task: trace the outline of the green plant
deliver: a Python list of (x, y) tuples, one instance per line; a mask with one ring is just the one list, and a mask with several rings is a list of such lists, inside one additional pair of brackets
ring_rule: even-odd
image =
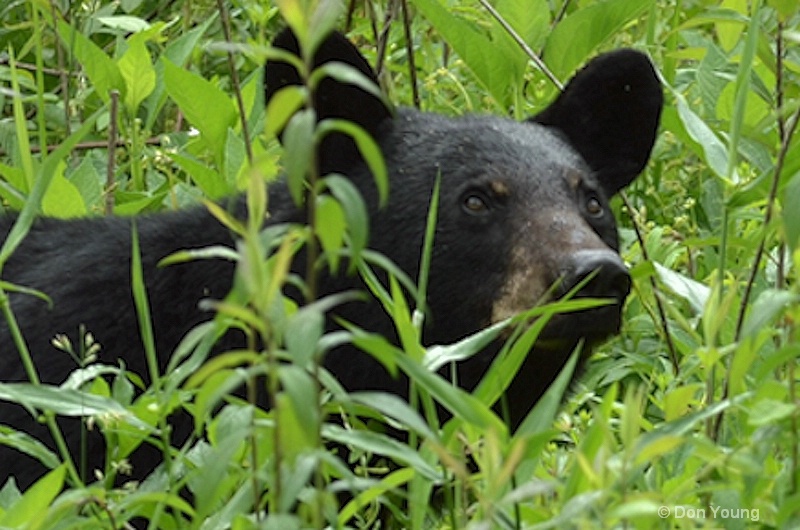
[[(521, 329), (473, 396), (445, 383), (427, 369), (477, 350), (500, 330), (492, 327), (458, 344), (425, 350), (420, 344), (418, 308), (424, 304), (425, 279), (409, 278), (368, 249), (364, 208), (346, 178), (320, 175), (311, 164), (312, 138), (334, 129), (356, 136), (381, 181), (380, 156), (361, 133), (344, 123), (315, 124), (307, 95), (322, 75), (347, 76), (334, 68), (309, 72), (308, 55), (318, 37), (345, 18), (334, 2), (191, 2), (175, 4), (131, 0), (117, 3), (13, 2), (0, 8), (0, 81), (0, 199), (21, 214), (0, 251), (0, 270), (39, 212), (60, 216), (139, 213), (246, 191), (249, 215), (244, 223), (210, 204), (218, 218), (242, 238), (237, 249), (210, 249), (171, 256), (171, 260), (222, 258), (240, 263), (238, 288), (216, 306), (218, 321), (188, 335), (163, 375), (151, 368), (152, 387), (137, 395), (142, 376), (113, 367), (78, 366), (66, 390), (36, 384), (36, 367), (28, 363), (31, 385), (0, 384), (0, 398), (35, 404), (54, 433), (54, 414), (93, 416), (121, 457), (100, 482), (80, 477), (80, 455), (56, 454), (2, 426), (0, 442), (23, 446), (60, 466), (24, 493), (7, 484), (0, 491), (0, 526), (119, 528), (138, 515), (154, 527), (374, 527), (381, 504), (400, 528), (546, 528), (550, 527), (727, 528), (796, 526), (800, 453), (796, 388), (800, 187), (798, 7), (791, 0), (655, 0), (454, 2), (438, 0), (351, 3), (349, 31), (383, 67), (381, 80), (397, 100), (448, 113), (478, 110), (528, 117), (554, 97), (559, 82), (597, 51), (624, 45), (647, 50), (660, 68), (668, 98), (659, 142), (646, 176), (618, 205), (625, 259), (631, 264), (636, 286), (627, 306), (624, 332), (597, 351), (588, 369), (562, 403), (567, 371), (517, 433), (509, 433), (490, 408), (538, 328)], [(313, 268), (302, 279), (309, 297), (301, 307), (281, 294), (290, 277), (287, 264), (302, 244), (328, 267), (356, 266), (396, 324), (402, 347), (362, 329), (333, 336), (324, 332), (324, 313), (349, 294), (316, 301)], [(348, 395), (318, 363), (327, 343), (349, 339), (411, 377), (412, 404), (381, 394)], [(295, 59), (308, 84), (285, 93), (264, 112), (258, 71), (282, 17), (305, 37), (303, 57)], [(262, 185), (280, 173), (274, 134), (285, 126), (290, 137), (282, 163), (297, 198), (310, 203), (308, 225), (262, 230), (259, 221), (268, 209)], [(159, 445), (169, 464), (138, 489), (113, 489), (111, 478), (124, 471), (124, 457), (140, 443)], [(188, 397), (195, 434), (181, 447), (171, 447), (166, 438), (166, 416)], [(247, 330), (250, 348), (208, 358), (212, 339), (228, 325)], [(266, 375), (273, 408), (256, 407), (257, 379)], [(149, 320), (142, 281), (133, 281), (145, 337)], [(406, 444), (366, 426), (397, 425), (410, 433)], [(15, 323), (6, 292), (23, 288), (0, 283), (0, 306), (10, 327)], [(570, 310), (577, 301), (534, 309), (530, 316)], [(327, 440), (348, 446), (349, 460), (324, 450)], [(374, 270), (387, 269), (395, 279), (381, 285)], [(434, 402), (457, 414), (443, 423)], [(249, 391), (244, 398), (229, 394), (243, 383)], [(185, 486), (195, 494), (192, 503), (178, 495)], [(549, 71), (531, 67), (531, 52)], [(341, 504), (335, 494), (344, 489), (351, 497)], [(15, 343), (25, 359), (22, 336)]]

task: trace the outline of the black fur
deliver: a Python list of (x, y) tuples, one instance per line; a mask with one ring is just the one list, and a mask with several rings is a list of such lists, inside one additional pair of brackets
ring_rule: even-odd
[[(428, 295), (430, 314), (424, 336), (425, 344), (451, 343), (499, 319), (534, 306), (555, 283), (561, 293), (596, 270), (601, 271), (580, 295), (616, 298), (617, 304), (593, 311), (557, 317), (545, 331), (546, 340), (532, 352), (508, 392), (513, 424), (518, 423), (556, 376), (579, 338), (593, 343), (619, 330), (621, 310), (630, 282), (617, 252), (616, 224), (608, 209), (608, 199), (643, 170), (655, 137), (661, 106), (661, 86), (647, 57), (630, 50), (603, 55), (577, 74), (554, 104), (531, 121), (520, 123), (492, 116), (447, 117), (408, 109), (390, 110), (383, 101), (356, 87), (326, 80), (314, 96), (320, 118), (338, 117), (357, 122), (380, 143), (390, 173), (391, 191), (388, 205), (379, 209), (375, 185), (351, 141), (340, 136), (322, 144), (323, 170), (345, 173), (361, 190), (370, 209), (371, 247), (388, 255), (414, 279), (417, 275), (427, 211), (435, 177), (441, 175), (441, 195)], [(129, 369), (148, 379), (130, 287), (131, 219), (105, 218), (70, 221), (39, 219), (3, 272), (3, 280), (45, 291), (53, 304), (20, 293), (10, 299), (43, 381), (57, 385), (75, 366), (49, 343), (55, 333), (68, 333), (72, 338), (83, 323), (102, 345), (101, 358), (110, 365), (121, 358)], [(193, 326), (214, 316), (197, 308), (203, 298), (222, 299), (231, 287), (234, 266), (224, 261), (205, 260), (159, 268), (156, 262), (178, 249), (235, 244), (231, 234), (203, 208), (136, 218), (157, 349), (163, 367), (183, 335)], [(405, 383), (391, 378), (376, 362), (349, 346), (328, 353), (325, 364), (348, 389), (382, 389), (402, 393)], [(45, 470), (31, 458), (0, 447), (0, 483), (12, 474), (24, 488)], [(338, 315), (370, 330), (392, 335), (391, 324), (377, 304), (350, 303), (337, 310)], [(350, 65), (374, 80), (366, 61), (342, 36), (333, 34), (321, 47), (316, 63), (336, 60)], [(294, 207), (286, 187), (281, 182), (269, 188), (270, 222), (301, 222), (304, 214)], [(49, 433), (20, 406), (0, 402), (0, 421), (50, 443)], [(5, 382), (27, 380), (5, 325), (0, 330), (0, 379)], [(285, 86), (300, 82), (289, 66), (275, 62), (266, 66), (267, 99)], [(497, 350), (491, 347), (460, 367), (462, 384), (469, 388), (476, 384)], [(321, 278), (320, 293), (363, 287), (358, 279), (342, 274)], [(136, 459), (135, 476), (142, 477), (156, 464), (155, 456)], [(92, 438), (90, 467), (102, 467), (100, 440)], [(285, 32), (275, 44), (296, 52), (296, 41)], [(65, 427), (69, 444), (75, 451), (77, 427), (74, 421)], [(2, 221), (2, 232), (7, 235), (12, 219)]]

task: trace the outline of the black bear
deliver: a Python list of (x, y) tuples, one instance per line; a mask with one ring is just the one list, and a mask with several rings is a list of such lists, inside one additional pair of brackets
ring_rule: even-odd
[[(511, 422), (517, 424), (553, 380), (580, 339), (592, 344), (619, 331), (621, 310), (631, 282), (617, 251), (618, 239), (608, 200), (643, 170), (655, 140), (662, 103), (662, 89), (649, 59), (636, 51), (620, 50), (597, 57), (575, 76), (552, 105), (524, 123), (494, 116), (447, 117), (406, 108), (392, 110), (379, 98), (358, 87), (327, 78), (314, 93), (318, 116), (343, 118), (357, 123), (378, 141), (390, 174), (391, 190), (387, 206), (380, 207), (372, 175), (349, 140), (335, 135), (321, 144), (321, 170), (346, 174), (363, 193), (371, 221), (370, 247), (387, 255), (412, 278), (416, 278), (432, 187), (438, 175), (442, 180), (427, 299), (429, 314), (423, 336), (426, 344), (448, 344), (544, 301), (546, 295), (556, 298), (593, 275), (577, 295), (610, 299), (617, 303), (553, 318), (507, 391)], [(3, 280), (45, 292), (51, 303), (27, 294), (11, 293), (10, 302), (43, 383), (58, 384), (76, 367), (69, 356), (54, 349), (51, 340), (57, 332), (72, 335), (84, 324), (102, 346), (101, 357), (110, 364), (121, 358), (129, 371), (148, 376), (131, 289), (131, 218), (99, 218), (68, 221), (40, 218), (2, 271)], [(203, 260), (158, 267), (159, 260), (180, 249), (235, 244), (232, 234), (203, 207), (183, 211), (139, 216), (136, 221), (157, 351), (163, 366), (183, 336), (196, 325), (214, 317), (197, 306), (204, 299), (222, 299), (231, 288), (235, 265), (225, 261)], [(347, 389), (381, 389), (401, 393), (406, 384), (389, 376), (381, 365), (351, 346), (340, 346), (327, 354), (325, 364)], [(0, 484), (12, 475), (25, 488), (45, 470), (36, 459), (6, 447), (0, 447)], [(337, 315), (366, 329), (392, 336), (391, 324), (377, 303), (354, 302), (337, 309)], [(375, 79), (366, 61), (345, 38), (335, 33), (320, 46), (315, 62), (340, 61)], [(54, 445), (48, 432), (23, 406), (0, 401), (0, 422)], [(295, 207), (287, 187), (279, 182), (269, 187), (270, 223), (303, 221), (304, 213)], [(0, 382), (28, 380), (6, 325), (0, 327)], [(460, 365), (459, 384), (474, 388), (497, 350), (490, 348)], [(276, 62), (267, 65), (265, 81), (268, 99), (283, 87), (300, 82), (290, 65)], [(361, 279), (343, 273), (322, 275), (318, 291), (323, 294), (364, 287)], [(102, 445), (89, 437), (89, 468), (102, 468)], [(76, 453), (79, 442), (74, 421), (65, 429), (66, 443)], [(283, 32), (274, 45), (298, 52), (292, 34)], [(0, 223), (4, 239), (14, 219), (6, 216)], [(144, 476), (150, 469), (134, 469), (134, 476)]]

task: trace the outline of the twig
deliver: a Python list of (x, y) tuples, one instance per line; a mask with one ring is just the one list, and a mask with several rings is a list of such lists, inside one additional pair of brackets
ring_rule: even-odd
[[(109, 147), (108, 141), (100, 140), (90, 141), (80, 143), (75, 145), (72, 150), (75, 151), (80, 151), (94, 149), (100, 149)], [(43, 147), (36, 145), (30, 146), (30, 153), (37, 154), (46, 151), (48, 154), (58, 148), (58, 144), (48, 145)], [(160, 145), (163, 141), (163, 137), (159, 136), (149, 138), (144, 141), (144, 145)], [(125, 139), (118, 139), (114, 145), (115, 148), (124, 147), (128, 144)], [(0, 150), (0, 157), (8, 156), (7, 152), (1, 149)]]
[(118, 132), (117, 125), (118, 121), (119, 93), (118, 89), (110, 91), (110, 111), (107, 161), (105, 195), (105, 215), (109, 215), (113, 214), (114, 204), (114, 193), (115, 181), (114, 177), (116, 166), (116, 147), (118, 140)]
[(534, 63), (537, 67), (559, 90), (563, 90), (564, 86), (561, 82), (549, 69), (544, 62), (528, 45), (516, 31), (487, 0), (479, 0), (480, 4), (497, 20), (507, 33), (511, 36)]
[(407, 56), (411, 83), (413, 103), (418, 110), (421, 106), (415, 62), (414, 53), (413, 37), (410, 26), (410, 18), (407, 0), (401, 0), (401, 8), (405, 35)]
[[(232, 86), (236, 99), (239, 112), (246, 154), (249, 163), (252, 164), (253, 157), (246, 112), (241, 90), (238, 73), (232, 51), (227, 51), (227, 58), (231, 79)], [(225, 39), (228, 44), (232, 44), (232, 38), (230, 28), (230, 22), (224, 0), (217, 0), (217, 3)]]
[[(680, 373), (680, 367), (676, 350), (673, 342), (671, 336), (668, 322), (661, 297), (657, 285), (653, 276), (649, 276), (649, 281), (655, 295), (655, 301), (661, 327), (665, 340), (672, 365), (676, 375)], [(621, 197), (630, 214), (632, 221), (634, 230), (641, 249), (642, 257), (645, 262), (652, 262), (650, 258), (637, 220), (634, 214), (635, 211), (625, 192), (620, 192)]]
[[(57, 73), (61, 89), (61, 93), (63, 100), (66, 134), (68, 137), (71, 133), (70, 128), (70, 121), (71, 117), (70, 110), (69, 80), (70, 74), (65, 67), (64, 51), (59, 38), (55, 40), (55, 44), (57, 59), (58, 69)], [(57, 4), (55, 0), (51, 0), (51, 10), (53, 21), (53, 27), (56, 28), (58, 23), (58, 17), (59, 13)], [(43, 69), (43, 73), (47, 73), (47, 69)]]
[(377, 76), (380, 80), (384, 66), (388, 39), (396, 7), (396, 0), (391, 0), (387, 4), (381, 31), (375, 33), (377, 49), (376, 53), (377, 57), (375, 71)]

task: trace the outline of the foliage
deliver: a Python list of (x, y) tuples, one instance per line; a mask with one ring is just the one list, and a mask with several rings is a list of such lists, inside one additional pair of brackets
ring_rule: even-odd
[[(20, 242), (37, 212), (61, 217), (158, 211), (246, 191), (250, 216), (244, 224), (209, 206), (242, 240), (237, 248), (177, 254), (171, 260), (223, 257), (238, 260), (240, 276), (236, 291), (215, 308), (253, 336), (252, 349), (209, 357), (209, 327), (193, 331), (173, 355), (168, 373), (113, 374), (94, 369), (89, 354), (60, 389), (38, 384), (31, 366), (31, 385), (0, 384), (0, 398), (35, 404), (56, 434), (55, 414), (92, 416), (123, 456), (146, 441), (163, 447), (167, 464), (142, 484), (113, 488), (114, 476), (124, 476), (124, 458), (107, 466), (100, 480), (79, 474), (79, 455), (58, 454), (2, 425), (0, 441), (39, 455), (54, 470), (23, 493), (10, 481), (0, 489), (0, 527), (117, 528), (139, 516), (155, 528), (235, 528), (376, 527), (380, 505), (398, 528), (695, 528), (796, 527), (800, 522), (800, 441), (797, 386), (800, 241), (800, 143), (796, 131), (800, 109), (800, 12), (794, 0), (545, 0), (352, 2), (347, 17), (337, 2), (261, 1), (160, 3), (148, 0), (93, 2), (18, 0), (0, 6), (0, 150), (0, 197), (9, 208), (23, 212), (0, 252), (0, 268)], [(427, 369), (440, 356), (466, 356), (500, 331), (496, 326), (447, 349), (421, 346), (417, 308), (424, 301), (424, 279), (408, 279), (366, 248), (366, 216), (359, 198), (346, 178), (314, 174), (308, 139), (333, 127), (357, 136), (381, 183), (386, 177), (370, 139), (346, 124), (315, 124), (308, 95), (321, 74), (307, 72), (305, 88), (285, 90), (265, 113), (259, 71), (283, 18), (297, 31), (307, 54), (329, 26), (344, 27), (374, 63), (393, 100), (448, 114), (483, 110), (522, 118), (541, 110), (575, 69), (600, 50), (629, 45), (649, 52), (663, 77), (667, 99), (659, 141), (647, 172), (618, 205), (624, 251), (635, 279), (622, 334), (600, 349), (580, 381), (559, 406), (570, 373), (566, 372), (517, 433), (509, 433), (491, 409), (495, 392), (539, 329), (522, 330), (474, 396), (453, 387)], [(313, 270), (304, 279), (310, 302), (301, 306), (283, 296), (290, 261), (301, 244), (335, 269), (343, 255), (350, 256), (396, 323), (403, 348), (363, 329), (326, 335), (323, 316), (347, 294), (316, 300)], [(346, 394), (319, 364), (326, 347), (351, 339), (392, 369), (410, 374), (414, 391), (411, 405), (385, 394)], [(288, 139), (283, 165), (297, 199), (316, 206), (307, 226), (261, 230), (267, 206), (263, 183), (280, 174), (274, 132), (286, 125)], [(168, 413), (185, 401), (195, 423), (195, 437), (170, 451), (165, 426)], [(273, 407), (265, 411), (230, 391), (265, 374)], [(144, 332), (148, 330), (147, 300), (140, 279), (133, 284)], [(0, 306), (12, 330), (15, 320), (5, 292), (25, 287), (1, 283)], [(386, 424), (410, 433), (404, 444), (367, 426)], [(349, 447), (349, 461), (324, 449), (329, 440)], [(511, 32), (541, 57), (549, 72), (539, 69)], [(388, 268), (398, 279), (382, 286), (376, 268)], [(454, 413), (454, 420), (440, 421), (434, 401)], [(153, 382), (141, 396), (132, 391), (142, 377)], [(88, 335), (76, 357), (96, 349)], [(545, 317), (565, 305), (533, 309)], [(18, 351), (30, 365), (21, 336)], [(374, 454), (394, 463), (376, 466)]]

